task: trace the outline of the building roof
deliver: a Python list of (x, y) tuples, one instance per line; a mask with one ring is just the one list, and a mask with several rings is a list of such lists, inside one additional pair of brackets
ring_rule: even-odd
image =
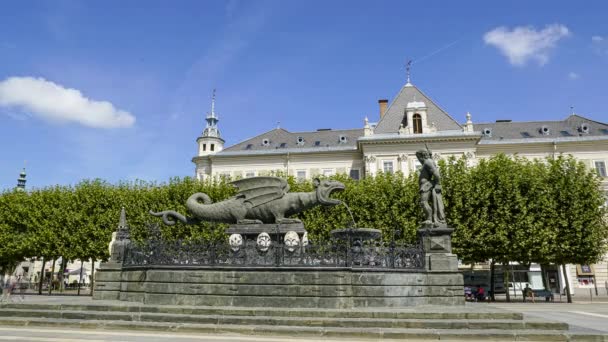
[(515, 140), (535, 142), (539, 139), (548, 139), (552, 140), (559, 139), (572, 140), (573, 138), (590, 137), (603, 137), (608, 138), (608, 124), (602, 123), (588, 119), (579, 115), (573, 114), (561, 121), (542, 121), (512, 122), (508, 120), (499, 120), (493, 123), (475, 123), (475, 130), (482, 132), (481, 143), (490, 143), (504, 141), (511, 141)]
[(316, 149), (320, 151), (357, 149), (357, 139), (363, 135), (363, 129), (336, 130), (326, 129), (309, 132), (290, 132), (281, 128), (277, 128), (254, 137), (227, 148), (216, 155), (229, 154), (234, 154), (235, 152), (248, 153), (262, 152), (295, 151), (310, 152)]
[(429, 124), (434, 123), (438, 131), (449, 130), (462, 130), (461, 125), (442, 109), (433, 101), (423, 93), (415, 86), (408, 83), (402, 87), (400, 91), (395, 98), (390, 104), (385, 113), (377, 125), (374, 132), (375, 134), (394, 133), (398, 133), (401, 124), (405, 115), (405, 110), (410, 102), (424, 102), (427, 108), (427, 121)]

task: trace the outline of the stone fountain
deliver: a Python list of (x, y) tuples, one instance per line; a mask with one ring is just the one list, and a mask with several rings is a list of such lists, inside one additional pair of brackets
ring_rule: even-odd
[[(464, 301), (462, 276), (457, 270), (456, 257), (451, 254), (450, 237), (447, 228), (422, 226), (419, 244), (408, 245), (382, 242), (380, 230), (356, 227), (353, 219), (352, 227), (332, 231), (332, 241), (320, 243), (309, 243), (305, 228), (301, 221), (289, 217), (318, 205), (332, 206), (342, 203), (331, 197), (332, 193), (345, 189), (342, 183), (330, 180), (314, 180), (314, 192), (290, 193), (286, 180), (276, 177), (255, 177), (232, 182), (238, 189), (238, 194), (224, 201), (215, 203), (204, 193), (196, 193), (188, 199), (186, 205), (192, 215), (188, 216), (169, 210), (150, 214), (162, 218), (163, 223), (172, 226), (178, 221), (187, 225), (203, 221), (228, 223), (226, 242), (195, 243), (186, 241), (166, 241), (157, 236), (140, 245), (129, 241), (128, 227), (123, 213), (112, 258), (98, 269), (93, 299), (108, 299), (141, 302), (150, 304), (267, 307), (350, 308), (357, 307), (400, 307), (431, 304), (462, 305)], [(151, 224), (150, 229), (158, 231), (158, 224)]]

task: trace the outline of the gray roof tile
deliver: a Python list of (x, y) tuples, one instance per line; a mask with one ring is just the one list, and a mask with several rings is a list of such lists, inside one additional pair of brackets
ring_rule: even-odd
[[(316, 148), (328, 150), (326, 148), (348, 149), (349, 147), (356, 148), (357, 144), (357, 139), (363, 135), (363, 129), (337, 130), (327, 130), (307, 132), (290, 132), (281, 128), (277, 128), (229, 147), (218, 153), (218, 155), (225, 152), (270, 151), (287, 149), (292, 150), (299, 150), (297, 149), (307, 150)], [(263, 142), (266, 138), (269, 142), (268, 146), (264, 146)], [(299, 144), (297, 138), (302, 138), (303, 142)]]
[[(531, 139), (540, 138), (557, 138), (587, 136), (608, 136), (608, 124), (597, 122), (575, 114), (574, 114), (561, 121), (541, 121), (519, 122), (510, 122), (474, 123), (475, 130), (483, 132), (487, 129), (491, 130), (491, 135), (482, 135), (482, 141), (497, 140)], [(582, 132), (580, 128), (584, 122), (588, 127), (588, 133)], [(542, 133), (543, 126), (548, 130), (548, 134)]]

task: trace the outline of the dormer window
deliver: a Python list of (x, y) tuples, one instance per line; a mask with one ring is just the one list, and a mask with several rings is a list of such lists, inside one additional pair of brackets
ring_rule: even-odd
[(540, 133), (544, 135), (549, 135), (550, 133), (550, 128), (544, 125), (540, 128)]
[(247, 150), (250, 150), (253, 146), (253, 144), (246, 144), (248, 145), (244, 148)]
[(343, 135), (342, 134), (339, 138), (339, 142), (342, 143), (346, 143), (347, 141), (347, 137)]
[(585, 134), (589, 133), (590, 129), (589, 125), (587, 123), (583, 123), (579, 126), (579, 130), (580, 132)]
[(297, 145), (304, 145), (305, 142), (303, 137), (299, 136), (298, 138), (297, 136)]
[(262, 146), (269, 146), (270, 144), (270, 140), (266, 138), (262, 140)]
[(422, 129), (422, 118), (420, 114), (417, 113), (413, 115), (413, 133), (416, 134), (420, 134), (423, 132)]
[(492, 137), (492, 129), (490, 128), (484, 128), (482, 132), (483, 136), (488, 137)]

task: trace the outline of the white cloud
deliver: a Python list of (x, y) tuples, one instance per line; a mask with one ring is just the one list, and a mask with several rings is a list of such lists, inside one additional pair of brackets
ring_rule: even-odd
[(86, 98), (79, 90), (67, 88), (42, 78), (22, 77), (12, 77), (0, 82), (0, 107), (16, 108), (47, 120), (58, 121), (76, 122), (88, 127), (103, 128), (112, 128), (129, 127), (134, 124), (135, 118), (131, 113), (116, 108), (108, 101), (97, 101)]
[(573, 73), (572, 71), (568, 73), (568, 78), (571, 80), (575, 80), (580, 78), (580, 75), (578, 73), (574, 72)]
[(601, 36), (596, 35), (591, 37), (592, 43), (592, 48), (594, 52), (600, 55), (608, 55), (608, 39)]
[(566, 26), (558, 24), (548, 25), (543, 30), (537, 30), (533, 27), (529, 26), (522, 26), (514, 27), (511, 31), (506, 27), (498, 27), (484, 34), (484, 42), (497, 48), (508, 58), (510, 63), (516, 66), (524, 66), (529, 60), (535, 60), (539, 65), (543, 65), (549, 61), (549, 54), (559, 40), (570, 35), (570, 31)]

